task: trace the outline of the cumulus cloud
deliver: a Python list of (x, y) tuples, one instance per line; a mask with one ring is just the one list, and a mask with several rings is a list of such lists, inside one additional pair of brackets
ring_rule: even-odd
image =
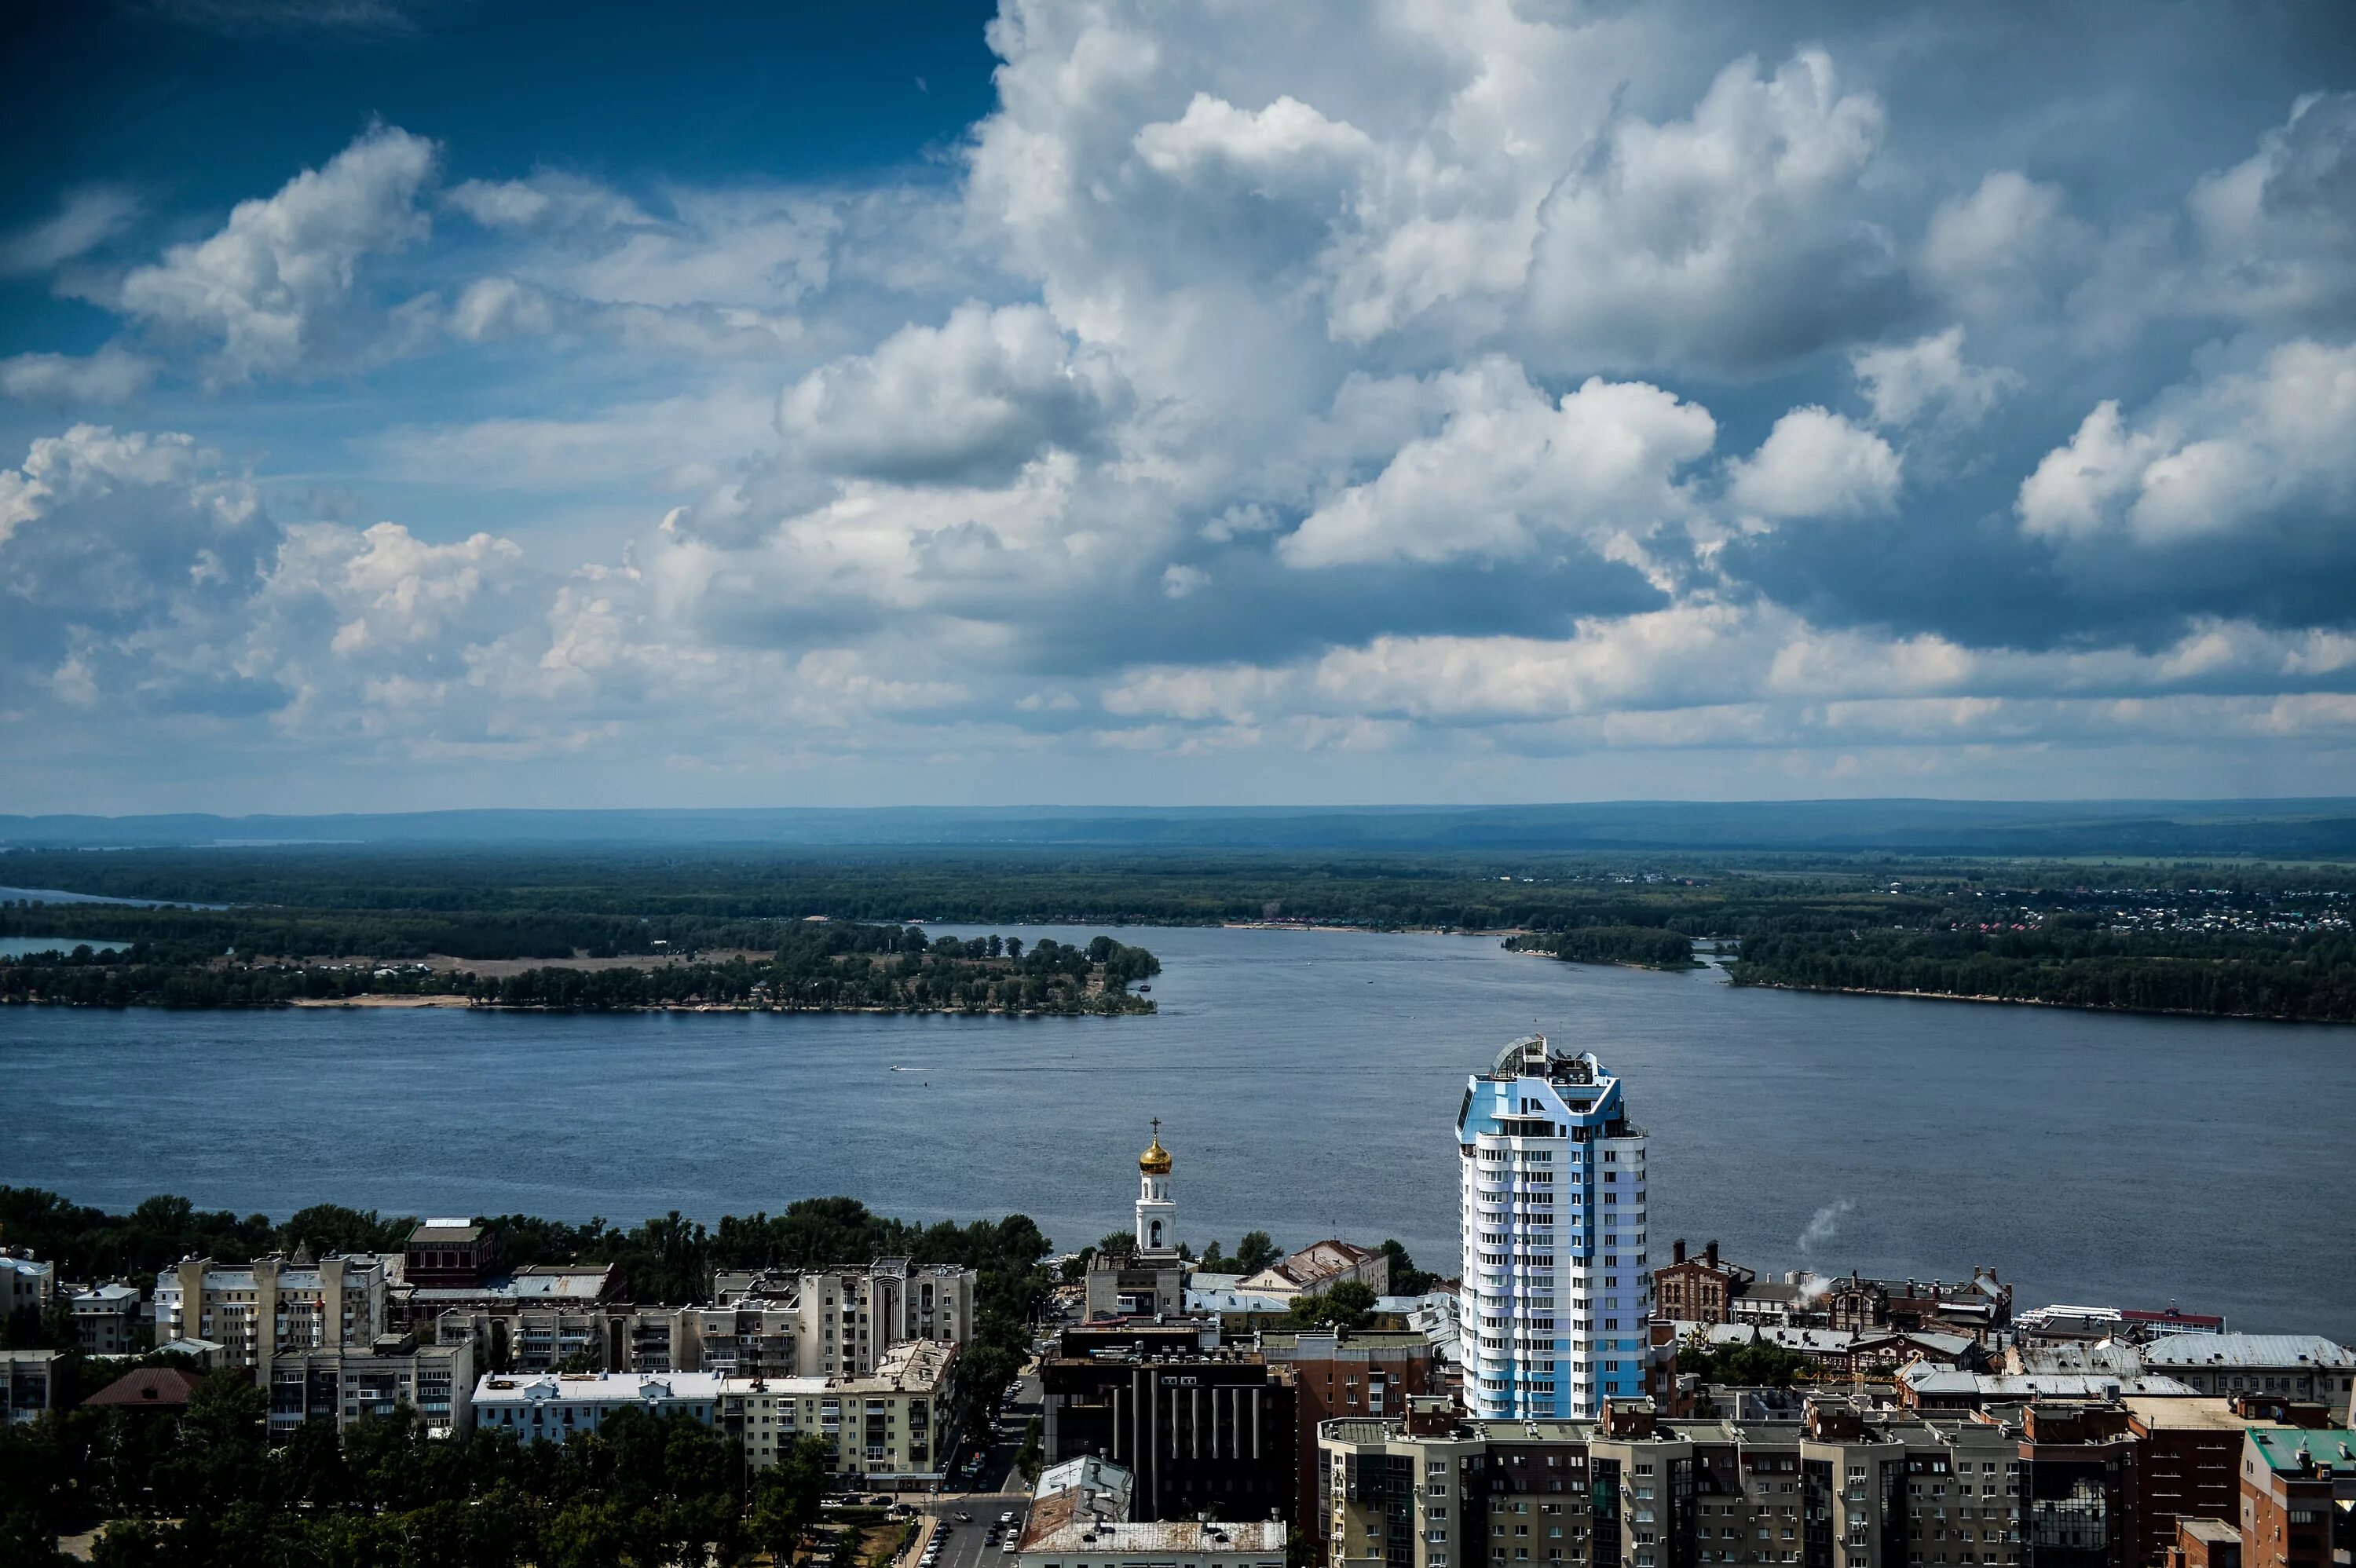
[(1749, 59), (1721, 71), (1689, 119), (1657, 124), (1629, 117), (1616, 123), (1584, 164), (1569, 171), (1544, 207), (1530, 288), (1532, 319), (1574, 357), (1729, 369), (1756, 369), (1867, 331), (1894, 304), (1896, 251), (1889, 236), (1858, 212), (1857, 187), (1881, 142), (1885, 111), (1871, 92), (1842, 92), (1831, 58), (1810, 48), (1766, 76)]
[(435, 165), (434, 144), (391, 126), (368, 132), (320, 168), (300, 174), (270, 197), (241, 202), (221, 229), (208, 240), (172, 247), (158, 263), (135, 269), (123, 278), (116, 299), (121, 310), (164, 336), (209, 345), (210, 375), (223, 384), (301, 369), (337, 351), (356, 352), (384, 331), (382, 322), (346, 319), (364, 260), (413, 245), (430, 230), (417, 200)]
[(1692, 502), (1679, 471), (1710, 451), (1717, 427), (1708, 411), (1653, 385), (1591, 379), (1557, 400), (1538, 390), (1519, 366), (1493, 357), (1467, 370), (1437, 377), (1429, 389), (1440, 417), (1437, 431), (1406, 443), (1370, 482), (1346, 487), (1315, 509), (1278, 547), (1284, 561), (1302, 569), (1391, 560), (1438, 562), (1459, 557), (1509, 558), (1526, 555), (1549, 539), (1580, 539), (1601, 551), (1617, 540), (1631, 544), (1689, 513)]
[(115, 404), (135, 397), (151, 384), (159, 368), (153, 359), (111, 344), (88, 357), (34, 352), (0, 358), (0, 392), (20, 400), (78, 404)]
[(2105, 401), (2087, 415), (2067, 445), (2050, 452), (2020, 486), (2017, 507), (2022, 528), (2032, 536), (2070, 543), (2113, 536), (2139, 546), (2159, 548), (2211, 538), (2286, 530), (2340, 535), (2356, 491), (2356, 347), (2300, 340), (2273, 350), (2258, 369), (2220, 376), (2136, 422), (2125, 419), (2116, 401)]
[(1965, 428), (1979, 423), (2003, 397), (2019, 389), (2024, 379), (2016, 372), (2001, 367), (1973, 367), (1963, 358), (1965, 329), (1959, 325), (1908, 343), (1879, 345), (1852, 353), (1849, 365), (1867, 398), (1875, 422), (1886, 426), (1903, 426), (1928, 420)]
[(1074, 348), (1044, 309), (1025, 305), (992, 308), (972, 301), (958, 306), (940, 327), (913, 325), (897, 332), (869, 355), (847, 358), (810, 373), (784, 395), (778, 419), (793, 452), (824, 472), (856, 477), (919, 484), (1002, 482), (1049, 449), (1078, 450), (1096, 445), (1127, 395), (1119, 378), (1105, 357)]
[(1894, 505), (1901, 479), (1901, 458), (1880, 435), (1855, 425), (1841, 415), (1815, 405), (1795, 410), (1779, 418), (1765, 443), (1749, 458), (1730, 462), (1730, 496), (1743, 510), (1771, 517), (1847, 516), (1889, 511)]
[(2070, 214), (2065, 195), (2057, 185), (2034, 181), (2017, 170), (1999, 170), (1986, 175), (1969, 195), (1944, 201), (1932, 214), (1915, 265), (1928, 289), (1966, 315), (1986, 319), (2029, 308), (2065, 279), (2064, 269), (2084, 265), (2096, 240), (2092, 229)]
[(2188, 306), (2308, 326), (2347, 325), (2356, 306), (2356, 92), (2302, 96), (2285, 123), (2263, 135), (2258, 152), (2238, 165), (2201, 180), (2187, 201), (2201, 244), (2203, 265)]

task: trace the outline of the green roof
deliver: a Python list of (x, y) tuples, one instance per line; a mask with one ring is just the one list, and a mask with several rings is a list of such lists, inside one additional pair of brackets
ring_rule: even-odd
[(2356, 1474), (2356, 1431), (2345, 1428), (2308, 1430), (2293, 1428), (2249, 1429), (2247, 1437), (2272, 1469), (2283, 1472), (2296, 1471), (2319, 1460), (2340, 1474)]

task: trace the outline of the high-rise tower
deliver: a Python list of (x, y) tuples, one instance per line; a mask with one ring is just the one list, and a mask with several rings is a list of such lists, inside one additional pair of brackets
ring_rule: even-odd
[(1627, 1119), (1621, 1083), (1591, 1053), (1573, 1056), (1550, 1050), (1544, 1036), (1528, 1036), (1505, 1048), (1489, 1072), (1471, 1075), (1459, 1114), (1462, 1238), (1460, 1342), (1467, 1404), (1478, 1416), (1569, 1419), (1595, 1416), (1605, 1400), (1644, 1394), (1651, 1285), (1645, 1245), (1646, 1136)]

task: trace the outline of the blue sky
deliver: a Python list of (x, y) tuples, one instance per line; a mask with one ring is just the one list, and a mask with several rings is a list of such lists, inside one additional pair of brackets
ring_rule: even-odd
[(440, 0), (144, 0), (13, 17), (0, 194), (0, 795), (16, 810), (294, 810), (486, 805), (1518, 800), (1639, 796), (2293, 795), (2345, 792), (2356, 742), (2356, 37), (2341, 5), (1772, 6), (1518, 0), (644, 9)]

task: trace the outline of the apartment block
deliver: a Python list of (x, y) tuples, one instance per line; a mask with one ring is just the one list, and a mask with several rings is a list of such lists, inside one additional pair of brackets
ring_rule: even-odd
[(65, 1300), (83, 1353), (93, 1355), (130, 1354), (136, 1346), (142, 1304), (138, 1288), (126, 1283), (107, 1283), (69, 1292)]
[(563, 1443), (577, 1435), (595, 1433), (625, 1409), (654, 1416), (682, 1415), (701, 1425), (718, 1425), (722, 1381), (710, 1374), (566, 1373), (521, 1376), (493, 1374), (477, 1380), (470, 1402), (476, 1430), (508, 1432), (524, 1443)]
[(382, 1336), (365, 1349), (347, 1347), (284, 1352), (274, 1360), (268, 1378), (268, 1425), (273, 1438), (281, 1438), (307, 1423), (327, 1424), (341, 1433), (361, 1418), (391, 1416), (403, 1404), (415, 1411), (430, 1432), (460, 1433), (470, 1429), (475, 1371), (471, 1344), (420, 1344), (412, 1332)]
[(886, 1258), (865, 1267), (808, 1271), (719, 1271), (714, 1277), (714, 1307), (693, 1326), (700, 1363), (739, 1371), (770, 1371), (798, 1375), (864, 1375), (876, 1371), (890, 1350), (904, 1343), (964, 1344), (972, 1339), (979, 1276), (971, 1269)]
[(835, 1471), (873, 1486), (924, 1485), (942, 1479), (952, 1428), (953, 1378), (957, 1346), (913, 1340), (893, 1348), (873, 1372), (858, 1376), (731, 1377), (721, 1380), (721, 1425), (743, 1443), (749, 1466), (772, 1468), (799, 1438), (815, 1435), (830, 1445)]
[(57, 1395), (58, 1364), (64, 1353), (55, 1349), (0, 1349), (0, 1425), (31, 1422), (53, 1406)]
[(1652, 1288), (1646, 1245), (1646, 1135), (1628, 1119), (1622, 1085), (1592, 1053), (1570, 1056), (1533, 1034), (1505, 1046), (1488, 1072), (1469, 1076), (1455, 1123), (1461, 1173), (1462, 1290), (1459, 1341), (1467, 1405), (1483, 1418), (1569, 1419), (1593, 1415), (1607, 1399), (1634, 1397), (1647, 1390)]
[(46, 1311), (55, 1299), (57, 1285), (54, 1265), (36, 1259), (21, 1248), (0, 1249), (0, 1322), (24, 1312), (37, 1316)]
[(1941, 1424), (1815, 1404), (1794, 1422), (1660, 1422), (1646, 1406), (1610, 1405), (1599, 1422), (1467, 1420), (1439, 1401), (1413, 1401), (1403, 1417), (1329, 1421), (1319, 1435), (1331, 1563), (1358, 1568), (1693, 1568), (1703, 1563), (1794, 1564), (1805, 1568), (1935, 1568), (1941, 1564), (2018, 1564), (2021, 1559), (2019, 1440), (2003, 1427), (1968, 1421)]
[(2245, 1434), (2239, 1480), (2243, 1568), (2344, 1568), (2356, 1554), (2356, 1432), (2344, 1427), (2318, 1430), (2254, 1429)]
[(1255, 1346), (1269, 1362), (1290, 1367), (1296, 1375), (1298, 1442), (1294, 1506), (1290, 1517), (1314, 1541), (1323, 1541), (1325, 1520), (1317, 1504), (1319, 1468), (1314, 1435), (1325, 1421), (1340, 1417), (1396, 1415), (1405, 1410), (1408, 1399), (1435, 1392), (1438, 1370), (1430, 1339), (1420, 1332), (1282, 1331), (1262, 1330)]
[(369, 1346), (388, 1328), (387, 1259), (374, 1254), (327, 1255), (314, 1262), (299, 1250), (293, 1260), (274, 1255), (235, 1265), (193, 1257), (159, 1273), (154, 1296), (156, 1341), (192, 1337), (223, 1345), (230, 1364), (254, 1367), (266, 1384), (275, 1357), (287, 1351)]

